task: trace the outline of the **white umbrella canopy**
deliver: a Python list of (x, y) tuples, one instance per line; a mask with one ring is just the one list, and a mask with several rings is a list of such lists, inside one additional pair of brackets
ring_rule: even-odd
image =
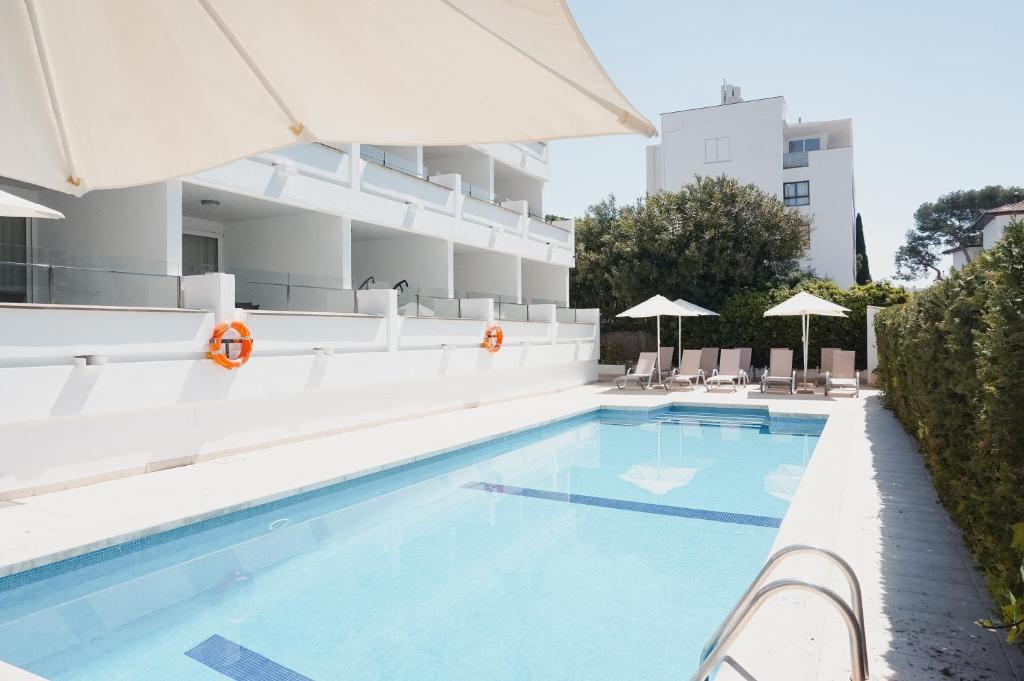
[(63, 219), (64, 215), (59, 212), (17, 196), (0, 190), (0, 216), (7, 217), (39, 218), (48, 219)]
[(681, 322), (682, 316), (719, 316), (719, 314), (680, 298), (673, 301), (677, 306), (687, 311), (691, 314), (679, 316), (677, 324), (678, 354), (678, 362), (681, 362), (682, 358), (681, 327)]
[(0, 3), (0, 171), (0, 175), (77, 195), (93, 189), (139, 185), (185, 175), (304, 140), (405, 145), (437, 145), (539, 140), (621, 133), (655, 134), (656, 130), (622, 95), (590, 51), (563, 0), (304, 0), (298, 3), (275, 0), (25, 0)]
[(811, 315), (844, 317), (851, 310), (803, 291), (801, 291), (785, 301), (766, 311), (763, 316), (800, 316), (802, 320), (802, 334), (804, 371), (803, 375), (805, 388), (807, 381), (809, 334), (809, 319)]
[(655, 295), (647, 300), (615, 316), (620, 317), (643, 318), (655, 317), (657, 326), (656, 336), (657, 340), (657, 367), (659, 379), (661, 375), (660, 354), (660, 316), (692, 316), (688, 311), (661, 295)]

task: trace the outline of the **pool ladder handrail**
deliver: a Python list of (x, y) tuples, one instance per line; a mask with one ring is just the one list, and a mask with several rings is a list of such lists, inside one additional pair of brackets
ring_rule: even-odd
[[(701, 657), (701, 665), (691, 681), (705, 681), (722, 662), (733, 662), (726, 653), (752, 617), (771, 596), (787, 590), (801, 590), (822, 597), (835, 608), (847, 626), (851, 653), (851, 681), (867, 681), (869, 674), (862, 596), (859, 581), (851, 566), (841, 557), (832, 551), (808, 545), (790, 545), (779, 550), (769, 558), (748, 589), (704, 647)], [(846, 579), (850, 590), (850, 605), (834, 591), (820, 585), (796, 579), (778, 579), (762, 587), (770, 573), (779, 563), (788, 558), (799, 554), (814, 554), (825, 558), (839, 568)]]

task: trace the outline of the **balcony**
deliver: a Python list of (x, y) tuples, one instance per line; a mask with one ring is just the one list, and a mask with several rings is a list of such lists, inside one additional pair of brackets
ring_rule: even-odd
[(805, 151), (801, 152), (796, 152), (784, 153), (783, 158), (783, 169), (806, 167), (809, 165), (809, 152)]

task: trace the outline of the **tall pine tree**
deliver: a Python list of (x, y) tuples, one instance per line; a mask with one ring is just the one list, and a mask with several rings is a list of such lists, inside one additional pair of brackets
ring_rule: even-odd
[(866, 245), (861, 216), (858, 212), (856, 219), (856, 283), (861, 285), (872, 282), (869, 266), (868, 256), (866, 252)]

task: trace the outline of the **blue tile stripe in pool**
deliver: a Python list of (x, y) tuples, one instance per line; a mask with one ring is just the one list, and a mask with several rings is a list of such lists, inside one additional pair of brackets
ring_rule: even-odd
[(775, 517), (726, 512), (650, 503), (543, 490), (482, 482), (471, 482), (463, 485), (464, 488), (488, 492), (606, 508), (717, 522), (773, 528), (779, 528), (782, 518)]
[(251, 650), (217, 635), (213, 635), (195, 647), (185, 652), (186, 655), (206, 665), (212, 669), (236, 681), (312, 681), (309, 678), (274, 662)]

